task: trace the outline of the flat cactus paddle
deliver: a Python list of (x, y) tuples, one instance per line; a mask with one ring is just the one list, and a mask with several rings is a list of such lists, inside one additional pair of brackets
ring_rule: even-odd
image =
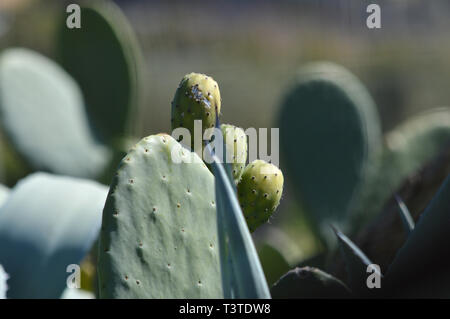
[(321, 225), (325, 221), (342, 221), (347, 213), (357, 190), (364, 176), (367, 163), (380, 144), (380, 128), (375, 105), (367, 91), (357, 78), (341, 67), (330, 63), (315, 63), (302, 68), (299, 72), (294, 85), (283, 101), (279, 120), (281, 159), (286, 165), (288, 175), (305, 207)]
[[(219, 257), (214, 186), (214, 177), (199, 157), (185, 149), (169, 135), (160, 134), (144, 138), (134, 147), (122, 161), (112, 185), (104, 211), (99, 247), (98, 277), (100, 298), (223, 298)], [(178, 155), (181, 159), (188, 158), (191, 162), (176, 163)]]

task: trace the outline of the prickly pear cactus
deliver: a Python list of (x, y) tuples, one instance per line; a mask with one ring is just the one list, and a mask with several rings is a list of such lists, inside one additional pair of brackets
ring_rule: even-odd
[(247, 158), (247, 140), (246, 135), (243, 129), (229, 124), (222, 124), (221, 127), (222, 133), (225, 141), (226, 149), (227, 163), (232, 162), (232, 173), (235, 184), (237, 184), (244, 170)]
[(67, 267), (72, 264), (79, 264), (91, 247), (99, 232), (101, 221), (101, 212), (107, 196), (107, 187), (92, 181), (76, 178), (52, 175), (45, 173), (35, 173), (18, 182), (11, 191), (7, 200), (0, 209), (0, 260), (10, 277), (8, 281), (8, 298), (59, 298), (66, 286), (68, 274)]
[(350, 207), (356, 191), (365, 175), (368, 161), (372, 158), (380, 144), (380, 128), (375, 105), (367, 91), (357, 78), (345, 69), (332, 63), (314, 63), (301, 69), (294, 85), (285, 98), (280, 112), (280, 147), (282, 158), (301, 199), (303, 205), (319, 223), (342, 220)]
[[(169, 135), (160, 134), (144, 138), (133, 148), (123, 160), (112, 184), (103, 215), (103, 220), (99, 245), (99, 261), (98, 266), (99, 292), (100, 298), (223, 298), (222, 291), (216, 219), (216, 208), (213, 176), (199, 157), (185, 149)], [(181, 156), (191, 156), (191, 163), (182, 162), (178, 164), (174, 162), (174, 152)]]
[(143, 66), (140, 48), (134, 32), (120, 8), (111, 1), (88, 1), (92, 3), (81, 7), (81, 28), (68, 29), (65, 25), (68, 14), (63, 14), (57, 45), (60, 60), (63, 66), (77, 81), (81, 87), (86, 100), (87, 110), (100, 138), (105, 142), (111, 143), (125, 134), (130, 134), (131, 127), (129, 121), (137, 110), (142, 99)]
[(64, 175), (93, 178), (99, 176), (107, 165), (111, 156), (110, 151), (98, 142), (90, 128), (86, 113), (82, 94), (76, 82), (58, 65), (49, 59), (31, 50), (19, 48), (11, 48), (3, 51), (0, 57), (0, 123), (11, 144), (33, 169), (47, 171)]
[[(190, 132), (191, 136), (190, 148), (194, 150), (194, 120), (202, 120), (202, 139), (206, 129), (215, 127), (216, 117), (220, 114), (221, 102), (220, 91), (217, 83), (213, 78), (204, 74), (195, 73), (191, 73), (184, 76), (179, 85), (172, 102), (172, 130), (179, 127), (187, 128)], [(204, 137), (207, 139), (211, 138), (211, 134)]]
[(383, 206), (392, 194), (399, 187), (406, 178), (417, 170), (428, 161), (439, 154), (443, 147), (450, 142), (450, 108), (446, 107), (432, 109), (412, 117), (387, 134), (385, 138), (385, 145), (383, 150), (379, 152), (377, 160), (370, 170), (358, 200), (351, 211), (352, 225), (356, 229), (380, 212)]
[(280, 201), (283, 189), (284, 178), (282, 172), (274, 165), (261, 160), (255, 160), (245, 168), (240, 181), (237, 186), (238, 198), (250, 231), (252, 232), (263, 223), (267, 222), (270, 217), (277, 207)]

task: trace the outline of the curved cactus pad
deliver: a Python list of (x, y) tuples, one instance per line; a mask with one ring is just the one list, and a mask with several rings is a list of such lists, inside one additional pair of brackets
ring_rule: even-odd
[[(122, 161), (112, 185), (103, 214), (103, 221), (100, 239), (98, 272), (100, 298), (219, 298), (223, 297), (218, 246), (214, 177), (196, 154), (184, 149), (171, 136), (160, 134), (144, 138), (132, 149)], [(175, 163), (173, 153), (178, 151), (180, 156), (191, 159), (190, 163)]]
[(341, 220), (347, 212), (355, 192), (363, 177), (368, 160), (379, 145), (380, 129), (375, 105), (367, 91), (357, 78), (340, 66), (329, 63), (315, 63), (300, 70), (296, 83), (285, 98), (280, 115), (280, 145), (283, 160), (305, 206), (319, 221), (326, 219)]
[(43, 173), (36, 173), (20, 181), (12, 190), (7, 200), (0, 209), (0, 259), (5, 269), (10, 274), (8, 298), (59, 298), (66, 286), (66, 279), (73, 273), (67, 272), (67, 267), (72, 264), (79, 264), (82, 259), (91, 247), (99, 232), (101, 221), (101, 211), (107, 196), (107, 187), (94, 182), (70, 177), (56, 176)]
[(140, 48), (135, 35), (126, 18), (118, 6), (111, 1), (98, 3), (81, 8), (81, 28), (70, 29), (65, 26), (67, 15), (64, 13), (58, 45), (62, 65), (78, 82), (85, 97), (87, 110), (99, 135), (106, 141), (123, 136), (127, 128), (129, 118), (137, 107), (141, 99), (141, 83), (143, 66)]
[(5, 50), (0, 57), (0, 122), (12, 144), (20, 154), (34, 169), (49, 171), (54, 173), (82, 177), (96, 177), (105, 167), (108, 162), (110, 153), (102, 146), (98, 144), (91, 133), (85, 112), (82, 95), (76, 83), (66, 72), (53, 62), (45, 57), (33, 51), (18, 48)]
[(354, 224), (356, 228), (380, 212), (383, 206), (392, 194), (399, 188), (406, 178), (422, 167), (424, 164), (439, 154), (442, 150), (450, 141), (450, 107), (438, 107), (423, 112), (408, 119), (385, 136), (386, 144), (382, 152), (378, 156), (378, 160), (371, 169), (358, 200), (352, 211), (352, 215), (357, 222)]

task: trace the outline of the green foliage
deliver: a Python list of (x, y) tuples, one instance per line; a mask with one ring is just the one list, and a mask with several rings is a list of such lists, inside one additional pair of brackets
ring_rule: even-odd
[[(214, 191), (214, 177), (196, 154), (184, 149), (171, 136), (160, 134), (144, 138), (134, 147), (122, 161), (111, 187), (103, 214), (103, 220), (99, 246), (98, 273), (100, 298), (223, 298), (220, 269), (216, 214), (216, 201)], [(192, 163), (174, 163), (174, 154), (191, 159)]]
[(261, 160), (256, 160), (247, 165), (237, 186), (239, 201), (249, 228), (251, 232), (255, 231), (257, 227), (268, 221), (270, 217), (278, 206), (282, 195), (284, 179), (282, 172), (274, 165)]
[(78, 264), (90, 248), (98, 233), (101, 221), (101, 211), (107, 195), (107, 188), (95, 182), (69, 177), (51, 175), (44, 173), (36, 173), (20, 181), (12, 190), (6, 202), (0, 208), (0, 259), (5, 269), (10, 274), (8, 298), (59, 298), (65, 288), (68, 275), (66, 271), (67, 266), (71, 264)]
[(52, 61), (37, 53), (26, 49), (16, 48), (3, 51), (0, 57), (0, 121), (2, 128), (17, 151), (34, 169), (48, 171), (55, 173), (80, 177), (98, 177), (109, 161), (110, 153), (104, 146), (98, 143), (91, 132), (85, 112), (83, 98), (75, 81), (62, 69)]
[(131, 133), (130, 120), (137, 110), (143, 97), (142, 89), (143, 83), (142, 69), (144, 69), (140, 49), (135, 35), (122, 11), (111, 1), (103, 1), (81, 7), (82, 25), (80, 29), (70, 29), (65, 26), (67, 14), (62, 17), (57, 41), (59, 56), (62, 65), (75, 79), (79, 83), (86, 102), (87, 111), (98, 138), (105, 143), (111, 144), (116, 139)]
[(295, 82), (283, 101), (279, 117), (280, 137), (280, 147), (285, 165), (302, 203), (310, 214), (321, 224), (328, 221), (342, 221), (346, 216), (359, 186), (365, 175), (368, 162), (374, 155), (380, 143), (380, 128), (375, 106), (369, 94), (359, 80), (342, 67), (329, 63), (315, 63), (301, 68)]

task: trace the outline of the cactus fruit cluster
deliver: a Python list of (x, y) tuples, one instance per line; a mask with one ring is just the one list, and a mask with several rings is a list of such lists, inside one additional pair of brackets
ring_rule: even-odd
[[(99, 293), (100, 298), (223, 298), (227, 290), (223, 286), (220, 266), (225, 255), (233, 256), (219, 251), (219, 239), (217, 222), (223, 223), (218, 219), (214, 183), (215, 178), (201, 158), (189, 149), (194, 143), (183, 146), (170, 135), (156, 134), (145, 138), (133, 147), (123, 159), (116, 174), (105, 206), (99, 244), (99, 261), (98, 265)], [(278, 205), (283, 191), (283, 176), (280, 170), (272, 164), (257, 160), (245, 167), (247, 156), (247, 137), (242, 129), (225, 123), (219, 129), (225, 148), (223, 161), (228, 156), (233, 183), (242, 194), (239, 198), (249, 229), (253, 231), (267, 221)], [(221, 104), (218, 84), (208, 75), (191, 73), (184, 76), (177, 89), (172, 104), (172, 128), (185, 127), (195, 137), (194, 121), (202, 120), (201, 138), (207, 129), (216, 129)], [(173, 155), (192, 159), (178, 163), (173, 159)], [(244, 294), (240, 288), (234, 288)], [(260, 293), (264, 296), (264, 287)], [(238, 266), (240, 261), (234, 261)]]

